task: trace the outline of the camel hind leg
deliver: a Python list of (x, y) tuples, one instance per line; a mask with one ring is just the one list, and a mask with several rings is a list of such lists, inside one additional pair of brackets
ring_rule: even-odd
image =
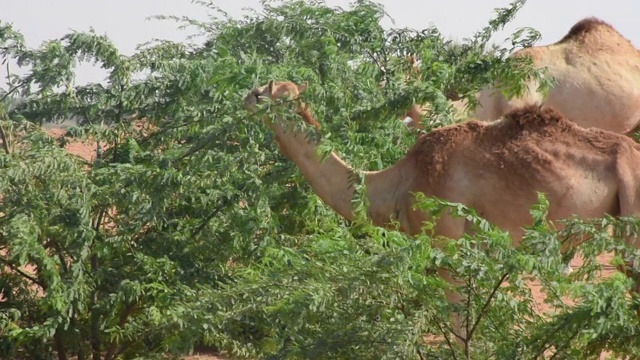
[[(451, 216), (450, 210), (446, 210), (436, 222), (434, 234), (436, 238), (436, 242), (433, 246), (446, 246), (446, 242), (459, 239), (463, 236), (468, 228), (467, 219)], [(451, 315), (451, 330), (454, 336), (454, 342), (462, 348), (468, 347), (471, 341), (468, 337), (469, 325), (466, 321), (466, 318), (454, 310)], [(438, 271), (438, 275), (451, 285), (453, 289), (445, 291), (445, 295), (449, 303), (454, 304), (460, 304), (464, 301), (457, 287), (464, 285), (460, 279), (456, 279), (448, 269), (440, 268)]]
[[(640, 217), (640, 171), (637, 170), (640, 163), (640, 153), (637, 148), (632, 148), (629, 146), (627, 152), (620, 152), (617, 162), (617, 172), (619, 184), (618, 192), (619, 206), (619, 216), (631, 216)], [(635, 284), (634, 291), (640, 295), (640, 272), (635, 271), (625, 260), (625, 265), (618, 269), (634, 280)], [(637, 235), (625, 236), (626, 245), (636, 248), (640, 248), (640, 239), (637, 233)], [(625, 259), (625, 254), (622, 254)]]

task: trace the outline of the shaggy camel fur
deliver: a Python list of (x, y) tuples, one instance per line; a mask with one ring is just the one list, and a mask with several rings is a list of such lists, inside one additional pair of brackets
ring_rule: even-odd
[[(607, 214), (618, 216), (640, 215), (640, 152), (637, 144), (629, 137), (597, 129), (581, 128), (553, 109), (536, 105), (530, 105), (509, 113), (501, 120), (489, 123), (474, 120), (464, 123), (443, 127), (421, 136), (406, 156), (384, 170), (364, 172), (369, 217), (376, 226), (390, 226), (391, 220), (399, 222), (401, 231), (411, 234), (419, 234), (429, 215), (412, 207), (416, 192), (469, 206), (488, 221), (511, 234), (517, 247), (524, 232), (522, 227), (531, 223), (530, 207), (537, 202), (537, 192), (545, 193), (549, 201), (549, 220), (554, 221), (576, 215), (584, 219), (601, 217)], [(352, 201), (354, 190), (350, 183), (353, 171), (334, 151), (323, 162), (317, 154), (317, 144), (308, 142), (304, 133), (297, 132), (283, 121), (267, 124), (274, 132), (281, 151), (296, 164), (322, 200), (344, 218), (353, 219)], [(271, 81), (266, 85), (252, 90), (245, 99), (245, 108), (254, 113), (261, 98), (281, 99), (286, 97), (296, 99), (297, 112), (305, 122), (319, 128), (309, 109), (297, 97), (307, 87), (307, 83), (277, 82)], [(444, 214), (437, 222), (434, 235), (454, 239), (461, 238), (468, 228), (465, 220)], [(456, 294), (449, 294), (450, 301), (460, 301)], [(447, 280), (452, 281), (448, 274), (440, 272)]]
[(593, 17), (578, 21), (561, 40), (553, 44), (522, 49), (512, 55), (513, 57), (530, 56), (536, 68), (546, 67), (549, 74), (558, 81), (545, 99), (536, 91), (538, 84), (534, 81), (527, 82), (528, 93), (520, 98), (508, 100), (499, 92), (491, 88), (484, 88), (477, 96), (479, 104), (473, 117), (480, 120), (492, 121), (499, 118), (508, 112), (529, 103), (540, 103), (551, 106), (582, 127), (594, 127), (623, 134), (632, 133), (640, 124), (640, 53), (633, 44), (608, 23)]

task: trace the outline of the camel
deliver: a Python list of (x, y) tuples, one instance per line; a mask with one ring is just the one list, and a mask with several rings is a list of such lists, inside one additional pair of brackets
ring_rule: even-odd
[[(423, 106), (414, 103), (405, 114), (402, 118), (403, 123), (410, 128), (417, 128), (421, 127), (423, 114), (425, 114), (428, 109)], [(410, 55), (406, 58), (411, 66), (411, 70), (409, 74), (405, 76), (405, 80), (409, 80), (409, 77), (420, 72), (419, 65), (419, 61), (415, 55)]]
[[(423, 106), (418, 105), (414, 103), (399, 119), (401, 121), (409, 128), (418, 128), (421, 123), (423, 115), (424, 115), (428, 109)], [(416, 55), (408, 55), (406, 58), (408, 62), (411, 66), (411, 69), (408, 74), (405, 74), (404, 79), (406, 81), (410, 79), (415, 74), (419, 72), (419, 64)], [(379, 88), (384, 88), (388, 82), (385, 80), (383, 80), (378, 83)]]
[[(538, 83), (532, 79), (526, 83), (526, 93), (521, 97), (508, 100), (493, 86), (484, 87), (476, 96), (479, 103), (471, 118), (487, 121), (494, 121), (512, 110), (531, 103), (544, 104), (553, 107), (582, 127), (594, 127), (622, 134), (632, 134), (640, 124), (640, 53), (630, 41), (624, 37), (611, 25), (598, 18), (590, 17), (577, 22), (562, 39), (553, 44), (521, 49), (510, 56), (515, 57), (531, 56), (535, 68), (547, 68), (548, 72), (557, 82), (545, 99), (537, 90)], [(421, 116), (412, 114), (412, 118), (420, 120)], [(418, 107), (415, 111), (422, 112)]]
[[(575, 215), (585, 219), (602, 217), (606, 214), (614, 216), (640, 216), (640, 146), (626, 136), (594, 128), (588, 129), (580, 127), (552, 108), (540, 105), (529, 105), (508, 113), (500, 120), (493, 122), (471, 121), (443, 127), (422, 135), (404, 157), (384, 170), (363, 172), (368, 203), (367, 215), (375, 226), (390, 227), (397, 221), (400, 230), (413, 236), (423, 232), (422, 225), (430, 215), (414, 208), (414, 194), (418, 192), (470, 207), (495, 226), (510, 233), (516, 247), (524, 234), (523, 226), (531, 223), (530, 207), (537, 202), (537, 192), (545, 193), (550, 204), (548, 219), (552, 222)], [(325, 203), (346, 219), (353, 220), (355, 216), (352, 207), (354, 192), (351, 182), (355, 170), (334, 152), (322, 161), (318, 154), (316, 140), (308, 140), (305, 133), (295, 129), (291, 122), (279, 121), (274, 122), (264, 119), (273, 132), (282, 153), (296, 164), (315, 192)], [(274, 100), (289, 98), (295, 100), (274, 105), (295, 104), (297, 114), (308, 124), (320, 129), (320, 124), (313, 116), (308, 106), (298, 96), (309, 87), (307, 81), (300, 84), (272, 80), (266, 85), (252, 90), (244, 100), (245, 109), (254, 114), (264, 97)], [(444, 214), (436, 221), (432, 236), (459, 240), (469, 228), (466, 220)], [(460, 301), (456, 294), (447, 294), (450, 301)], [(455, 281), (445, 272), (440, 273), (447, 281)]]
[[(401, 119), (402, 121), (409, 129), (424, 129), (422, 122), (425, 115), (428, 114), (431, 109), (429, 104), (419, 105), (421, 104), (413, 103)], [(447, 98), (452, 106), (454, 111), (453, 115), (459, 120), (464, 120), (469, 116), (466, 107), (466, 102), (460, 99), (455, 93), (451, 92), (446, 94)], [(420, 72), (419, 61), (416, 55), (410, 55), (406, 58), (411, 66), (411, 72), (405, 76), (405, 80), (407, 80), (412, 76), (416, 76)]]
[[(423, 117), (430, 111), (429, 105), (421, 105), (414, 103), (409, 108), (398, 120), (402, 121), (409, 129), (423, 129), (422, 122)], [(406, 81), (410, 80), (412, 76), (416, 76), (420, 72), (419, 65), (419, 61), (415, 55), (409, 55), (405, 58), (411, 66), (409, 73), (405, 74), (404, 79)], [(456, 113), (457, 117), (463, 117), (465, 113), (464, 104), (459, 101), (453, 101), (452, 104)], [(383, 89), (386, 85), (386, 80), (382, 80), (377, 84)]]

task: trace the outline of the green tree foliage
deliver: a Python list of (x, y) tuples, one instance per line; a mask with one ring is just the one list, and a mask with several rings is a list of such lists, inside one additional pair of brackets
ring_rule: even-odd
[[(310, 82), (305, 98), (322, 124), (322, 150), (336, 149), (357, 168), (379, 170), (400, 159), (416, 139), (397, 118), (414, 102), (434, 105), (427, 129), (451, 123), (447, 93), (469, 98), (482, 86), (496, 81), (511, 96), (522, 90), (522, 79), (529, 76), (544, 77), (527, 63), (506, 58), (513, 49), (529, 45), (539, 37), (533, 28), (515, 33), (509, 48), (490, 46), (491, 35), (511, 20), (526, 1), (519, 0), (496, 12), (489, 25), (458, 45), (445, 40), (437, 30), (383, 29), (384, 8), (370, 1), (355, 1), (349, 9), (332, 8), (319, 1), (287, 1), (233, 20), (208, 1), (200, 4), (215, 14), (206, 22), (168, 17), (201, 32), (190, 44), (159, 41), (143, 45), (131, 56), (122, 55), (108, 38), (89, 32), (74, 32), (31, 49), (9, 23), (0, 23), (0, 56), (28, 70), (24, 76), (8, 76), (0, 122), (2, 146), (0, 153), (0, 357), (39, 359), (137, 359), (188, 353), (196, 343), (207, 343), (238, 358), (462, 358), (534, 358), (545, 354), (580, 359), (596, 356), (602, 350), (639, 355), (637, 300), (625, 297), (630, 283), (623, 275), (593, 283), (599, 267), (594, 256), (623, 246), (595, 225), (614, 224), (619, 232), (635, 230), (634, 220), (572, 221), (565, 231), (557, 231), (547, 225), (544, 200), (531, 210), (536, 222), (529, 228), (522, 247), (512, 249), (510, 237), (476, 216), (471, 208), (424, 198), (420, 206), (437, 212), (448, 205), (477, 225), (477, 235), (437, 246), (427, 235), (414, 238), (368, 225), (366, 221), (346, 222), (321, 202), (296, 168), (277, 151), (272, 135), (256, 117), (248, 115), (241, 103), (249, 90), (272, 79)], [(469, 348), (455, 348), (449, 315), (455, 306), (446, 302), (442, 291), (449, 286), (430, 269), (442, 265), (466, 279), (460, 291), (466, 300), (456, 308), (473, 325), (464, 337), (474, 340)], [(593, 239), (578, 249), (586, 259), (586, 265), (569, 278), (561, 275), (560, 241), (570, 232), (591, 234)], [(106, 84), (74, 85), (74, 67), (80, 62), (94, 63), (107, 71)], [(546, 317), (535, 312), (527, 279), (539, 278), (557, 314)], [(69, 137), (96, 143), (94, 158), (87, 162), (62, 149)], [(63, 139), (53, 140), (38, 125), (71, 117), (79, 122)], [(409, 53), (421, 59), (419, 75), (410, 76)], [(577, 305), (564, 304), (560, 295), (573, 295)], [(24, 99), (9, 106), (7, 101), (18, 96)]]

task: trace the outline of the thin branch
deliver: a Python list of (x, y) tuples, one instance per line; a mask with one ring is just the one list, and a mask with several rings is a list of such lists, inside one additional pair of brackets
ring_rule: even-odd
[[(117, 327), (121, 327), (125, 325), (130, 316), (136, 308), (137, 304), (136, 302), (131, 302), (124, 307), (120, 313), (118, 322)], [(109, 347), (104, 358), (105, 360), (109, 360), (114, 359), (118, 351), (118, 345), (116, 342), (112, 342)]]
[(26, 84), (21, 84), (12, 88), (4, 94), (2, 95), (4, 96), (0, 97), (0, 102), (5, 100), (7, 97), (17, 90), (24, 86)]
[(489, 297), (486, 301), (477, 317), (475, 322), (470, 330), (468, 334), (469, 338), (472, 337), (480, 322), (485, 314), (487, 310), (498, 290), (511, 273), (507, 272), (502, 276), (498, 282), (494, 287)]
[(116, 358), (126, 351), (133, 343), (133, 341), (125, 341), (113, 355), (114, 360)]
[(466, 316), (466, 333), (465, 335), (466, 339), (464, 340), (465, 346), (465, 354), (469, 359), (470, 351), (470, 343), (472, 336), (472, 332), (469, 326), (471, 319), (471, 312), (472, 308), (471, 304), (473, 288), (473, 279), (470, 273), (468, 279), (469, 288), (466, 307), (467, 307)]
[(30, 281), (39, 286), (43, 289), (46, 289), (46, 285), (36, 278), (28, 274), (21, 270), (9, 261), (8, 261), (4, 259), (0, 258), (0, 263), (2, 263), (9, 267), (11, 270), (19, 274)]
[[(70, 319), (70, 324), (72, 329), (77, 329), (78, 333), (78, 339), (84, 339), (84, 332), (82, 327), (78, 327), (77, 316), (77, 308), (74, 306), (72, 309), (72, 313)], [(77, 356), (77, 360), (86, 360), (86, 358), (83, 347), (84, 343), (80, 340), (77, 345), (76, 344), (77, 348), (76, 352)]]
[(551, 356), (550, 360), (553, 359), (554, 359), (561, 353), (561, 349), (562, 350), (568, 346), (571, 342), (574, 339), (578, 336), (579, 332), (577, 330), (575, 333), (570, 336), (568, 340), (566, 341), (565, 346), (560, 346), (557, 348), (556, 349), (555, 353)]
[[(448, 332), (444, 329), (439, 321), (436, 322), (436, 323), (439, 329), (442, 333), (445, 338), (446, 341), (448, 346), (451, 351), (452, 357), (453, 360), (457, 360), (457, 357), (452, 343), (448, 335)], [(457, 336), (455, 333), (453, 334)]]
[[(20, 84), (16, 86), (15, 86), (8, 91), (0, 98), (0, 102), (4, 101), (6, 98), (18, 89), (28, 84), (24, 82)], [(11, 82), (11, 78), (10, 63), (7, 61), (6, 65), (7, 79), (8, 84), (12, 83)]]
[(565, 318), (556, 328), (554, 331), (547, 332), (547, 336), (543, 338), (543, 343), (542, 347), (538, 352), (532, 359), (536, 359), (543, 355), (545, 351), (549, 349), (553, 346), (549, 341), (549, 339), (561, 330), (562, 330), (569, 325), (568, 318)]
[(211, 220), (230, 204), (232, 200), (231, 198), (227, 198), (225, 202), (223, 199), (222, 204), (221, 204), (210, 213), (200, 224), (192, 233), (191, 236), (194, 237), (204, 230), (204, 229), (209, 222)]
[(99, 229), (103, 220), (103, 218), (106, 212), (105, 210), (100, 210), (93, 225), (94, 231), (99, 231)]
[[(94, 288), (90, 301), (90, 337), (89, 341), (91, 345), (92, 359), (95, 360), (100, 360), (101, 356), (100, 322), (100, 314), (97, 308), (98, 296), (98, 290)], [(96, 234), (93, 238), (90, 246), (91, 250), (95, 244), (96, 239), (99, 235), (99, 229), (106, 211), (101, 209), (95, 220), (94, 224), (92, 224)], [(98, 270), (98, 254), (93, 253), (90, 258), (92, 274), (95, 274)]]
[(157, 131), (153, 132), (148, 135), (142, 138), (137, 142), (141, 145), (155, 137), (165, 133), (169, 131), (175, 130), (197, 123), (204, 121), (204, 119), (200, 119), (202, 120), (197, 120), (185, 123), (180, 124), (175, 126), (167, 126), (162, 128)]
[(8, 156), (10, 153), (9, 144), (8, 144), (6, 135), (3, 127), (0, 124), (0, 139), (2, 142), (3, 148), (5, 151)]
[(56, 331), (54, 337), (54, 344), (56, 351), (58, 355), (58, 360), (68, 360), (67, 351), (63, 337), (61, 333), (62, 329), (62, 327), (59, 327)]
[(386, 75), (387, 69), (384, 68), (378, 61), (372, 52), (367, 49), (365, 49), (365, 51), (369, 57), (383, 74), (384, 74), (386, 80)]
[[(68, 273), (68, 267), (62, 249), (60, 245), (56, 240), (51, 240), (51, 238), (49, 242), (55, 250), (61, 264), (64, 273)], [(70, 255), (71, 260), (74, 261), (76, 260), (71, 256)]]

